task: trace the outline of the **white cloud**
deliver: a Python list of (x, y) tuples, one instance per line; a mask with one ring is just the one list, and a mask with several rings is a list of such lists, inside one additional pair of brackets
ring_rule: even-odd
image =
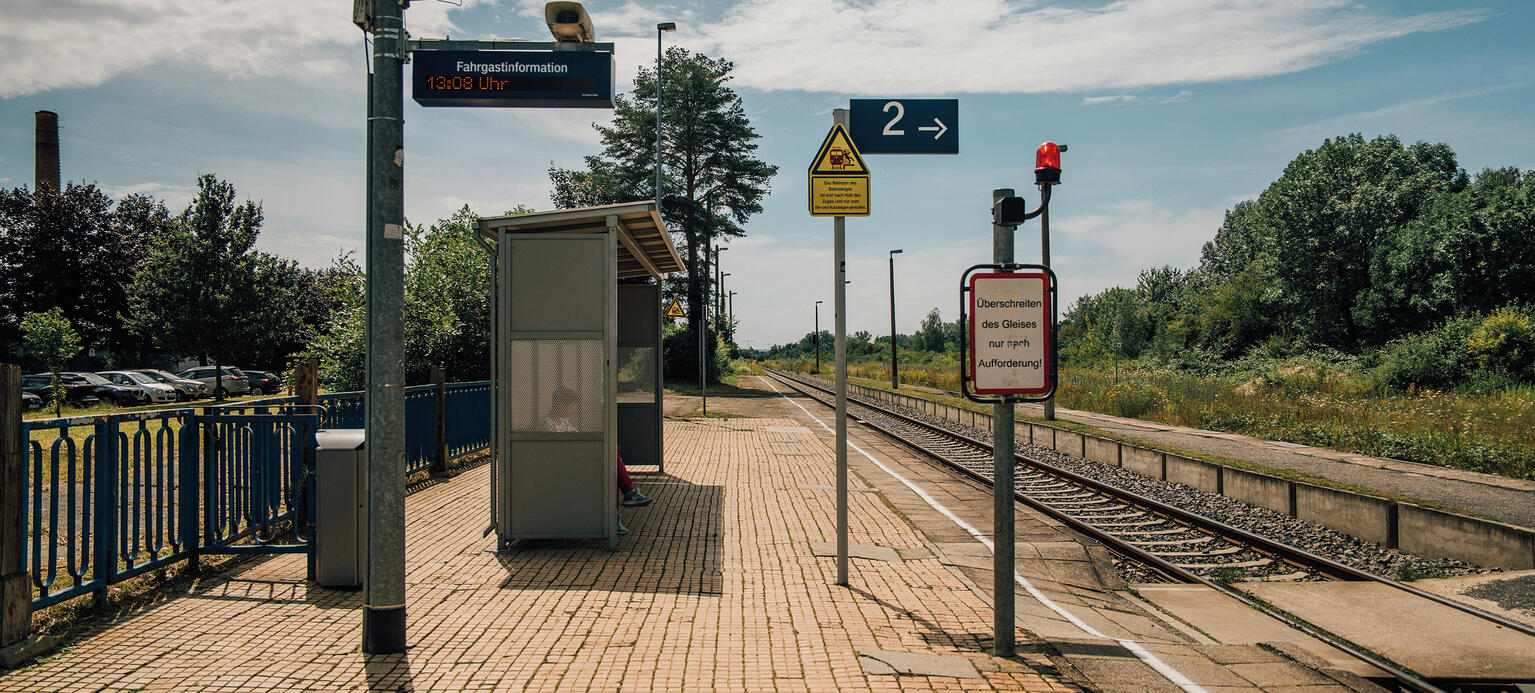
[(1061, 297), (1063, 306), (1068, 306), (1079, 297), (1113, 286), (1133, 286), (1141, 269), (1164, 265), (1186, 268), (1197, 265), (1203, 244), (1212, 239), (1224, 218), (1225, 209), (1168, 209), (1144, 198), (1109, 203), (1102, 211), (1090, 214), (1066, 215), (1051, 220), (1053, 266), (1062, 278)]
[[(8, 0), (5, 21), (0, 22), (0, 99), (57, 89), (98, 86), (120, 74), (164, 64), (196, 64), (224, 78), (237, 80), (257, 76), (280, 76), (290, 80), (315, 80), (357, 71), (356, 61), (362, 61), (361, 32), (350, 20), (351, 2), (345, 0)], [(459, 7), (438, 3), (418, 3), (408, 12), (411, 31), (418, 35), (441, 35), (457, 30), (447, 14)], [(477, 4), (480, 0), (464, 0), (465, 7)]]
[(1531, 86), (1531, 82), (1521, 81), (1438, 95), (1361, 112), (1349, 114), (1269, 132), (1264, 135), (1288, 142), (1293, 141), (1317, 142), (1325, 138), (1376, 127), (1386, 124), (1408, 122), (1421, 118), (1422, 114), (1433, 107), (1458, 101), (1469, 100), (1497, 93), (1525, 89)]
[(1157, 103), (1164, 104), (1187, 102), (1194, 92), (1187, 90), (1181, 90), (1173, 95), (1162, 99)]
[(1366, 8), (1354, 0), (1323, 0), (1301, 3), (1283, 0), (1120, 0), (1089, 8), (1002, 0), (747, 0), (727, 11), (722, 21), (682, 35), (687, 45), (737, 62), (736, 84), (767, 90), (813, 90), (861, 95), (1035, 92), (1133, 88), (1254, 78), (1296, 72), (1337, 60), (1378, 42), (1419, 32), (1443, 30), (1483, 20), (1485, 11), (1457, 10), (1398, 16)]
[(1091, 105), (1110, 104), (1119, 105), (1138, 102), (1139, 98), (1132, 95), (1123, 94), (1117, 95), (1090, 97), (1084, 97), (1081, 104), (1085, 106)]
[(167, 209), (173, 214), (185, 208), (196, 195), (197, 186), (158, 182), (146, 182), (120, 186), (102, 185), (100, 189), (114, 199), (120, 199), (131, 194), (143, 194), (163, 201)]

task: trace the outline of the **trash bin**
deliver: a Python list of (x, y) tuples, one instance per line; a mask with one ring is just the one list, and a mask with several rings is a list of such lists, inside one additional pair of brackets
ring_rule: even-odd
[(364, 429), (321, 429), (316, 432), (316, 524), (315, 529), (316, 579), (322, 587), (362, 587), (365, 547), (364, 540), (363, 511), (365, 474)]

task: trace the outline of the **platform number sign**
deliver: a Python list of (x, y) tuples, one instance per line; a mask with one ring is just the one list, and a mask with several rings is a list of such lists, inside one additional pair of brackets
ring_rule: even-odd
[(968, 269), (962, 282), (962, 336), (961, 383), (964, 394), (972, 400), (994, 402), (1019, 401), (1040, 401), (1052, 395), (1057, 383), (1054, 335), (1055, 329), (1056, 285), (1054, 273), (1045, 267), (1032, 265), (981, 265)]
[(851, 99), (849, 110), (850, 129), (853, 140), (863, 154), (958, 154), (959, 144), (958, 99)]

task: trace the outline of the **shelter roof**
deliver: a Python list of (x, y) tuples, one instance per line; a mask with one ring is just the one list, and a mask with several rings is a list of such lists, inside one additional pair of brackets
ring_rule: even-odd
[(655, 201), (640, 201), (581, 208), (489, 217), (480, 217), (478, 224), (478, 232), (493, 239), (500, 232), (535, 234), (544, 233), (601, 233), (612, 227), (617, 228), (618, 242), (617, 275), (619, 279), (650, 276), (659, 280), (662, 275), (682, 271), (682, 263), (667, 231), (657, 212)]

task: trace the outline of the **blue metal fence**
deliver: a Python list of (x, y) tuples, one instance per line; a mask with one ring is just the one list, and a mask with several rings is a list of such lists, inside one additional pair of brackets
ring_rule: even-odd
[[(149, 412), (23, 421), (28, 487), (23, 499), (27, 539), (23, 561), (32, 578), (34, 610), (93, 592), (104, 601), (109, 585), (204, 553), (305, 550), (312, 507), (306, 501), (307, 464), (312, 464), (315, 428), (363, 428), (366, 406), (361, 391), (320, 395), (321, 411), (305, 410), (294, 397), (274, 398), (221, 407), (171, 409)], [(442, 401), (448, 457), (456, 457), (490, 447), (490, 381), (447, 384)], [(425, 470), (436, 461), (438, 394), (434, 385), (406, 389), (406, 473)], [(281, 537), (273, 533), (279, 525), (286, 531)]]
[(490, 447), (492, 405), (490, 380), (449, 384), (446, 388), (445, 415), (446, 441), (449, 456), (454, 457), (486, 449)]

